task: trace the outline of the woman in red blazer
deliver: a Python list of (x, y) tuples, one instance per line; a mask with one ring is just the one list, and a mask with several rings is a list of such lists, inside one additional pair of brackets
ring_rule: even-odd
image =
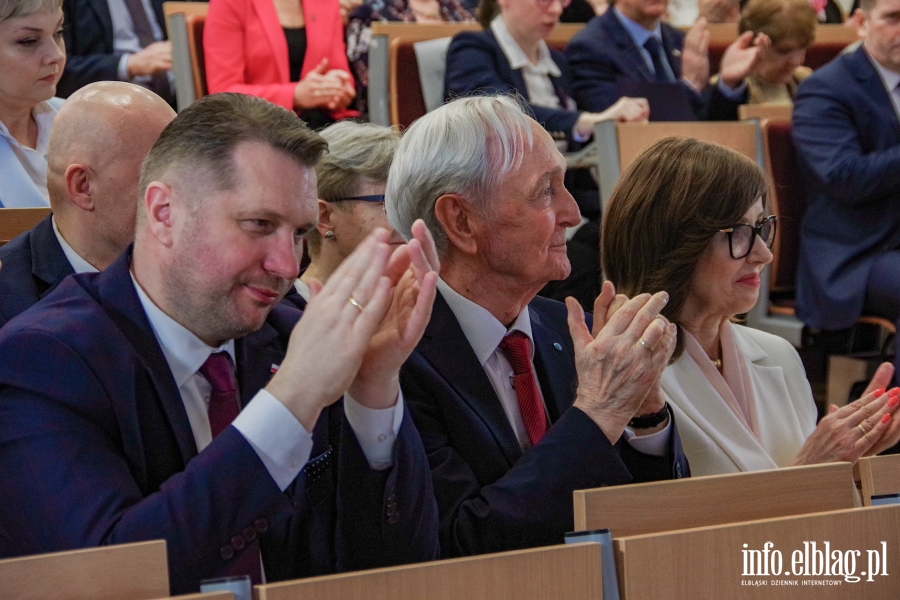
[(230, 91), (254, 95), (295, 111), (312, 125), (317, 126), (358, 114), (346, 108), (356, 95), (347, 61), (338, 0), (283, 0), (211, 0), (204, 28), (204, 48), (207, 84), (210, 93)]

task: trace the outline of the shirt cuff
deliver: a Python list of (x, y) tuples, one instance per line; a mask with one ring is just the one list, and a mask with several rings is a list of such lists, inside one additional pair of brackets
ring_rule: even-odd
[(721, 94), (730, 101), (735, 102), (741, 102), (744, 98), (747, 87), (747, 83), (745, 79), (737, 88), (731, 88), (723, 82), (720, 76), (717, 83), (717, 86)]
[(632, 448), (644, 454), (652, 456), (665, 456), (668, 450), (673, 420), (670, 413), (668, 422), (665, 428), (655, 433), (643, 436), (637, 436), (631, 429), (625, 428), (623, 435)]
[(402, 390), (394, 407), (384, 409), (372, 409), (364, 406), (355, 401), (349, 394), (344, 394), (344, 409), (345, 417), (356, 435), (362, 450), (371, 468), (375, 470), (383, 470), (389, 468), (393, 465), (393, 448), (401, 426), (404, 408)]
[(287, 408), (265, 389), (259, 391), (235, 419), (232, 424), (245, 438), (256, 452), (278, 487), (283, 491), (291, 484), (309, 460), (313, 445), (312, 433), (307, 431)]
[(577, 131), (575, 126), (573, 126), (572, 131), (572, 140), (578, 143), (582, 143), (587, 142), (591, 138), (593, 134), (586, 136), (581, 136)]
[(118, 67), (118, 80), (127, 82), (129, 81), (127, 63), (128, 59), (131, 55), (130, 53), (126, 53), (120, 56)]

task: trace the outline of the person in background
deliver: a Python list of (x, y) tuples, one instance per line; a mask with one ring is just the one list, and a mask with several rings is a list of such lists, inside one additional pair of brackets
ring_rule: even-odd
[(743, 11), (739, 25), (740, 33), (750, 31), (767, 35), (771, 41), (771, 46), (761, 53), (758, 61), (747, 79), (747, 104), (768, 103), (791, 104), (801, 82), (813, 72), (810, 68), (803, 66), (807, 49), (814, 40), (817, 21), (815, 11), (806, 0), (750, 0)]
[(63, 0), (63, 10), (65, 15), (64, 38), (69, 58), (59, 84), (59, 95), (66, 98), (83, 86), (96, 81), (125, 81), (141, 85), (148, 88), (174, 106), (174, 88), (170, 79), (172, 64), (172, 48), (167, 36), (162, 0), (149, 0), (146, 4), (140, 0)]
[(69, 274), (103, 270), (122, 254), (133, 240), (138, 199), (138, 181), (142, 162), (166, 125), (175, 117), (175, 112), (163, 99), (145, 88), (125, 82), (96, 82), (88, 85), (75, 92), (60, 109), (51, 129), (47, 159), (49, 166), (47, 178), (52, 213), (33, 228), (0, 247), (0, 256), (7, 264), (7, 269), (0, 277), (0, 326), (50, 293)]
[(357, 106), (363, 115), (368, 114), (368, 99), (367, 95), (369, 78), (368, 58), (371, 39), (371, 23), (378, 22), (430, 23), (474, 21), (474, 9), (468, 7), (460, 0), (368, 0), (352, 11), (347, 27), (347, 52), (357, 91)]
[[(864, 0), (855, 16), (863, 43), (858, 50), (841, 56), (815, 72), (801, 84), (794, 102), (792, 131), (801, 177), (808, 205), (801, 227), (797, 295), (797, 316), (810, 328), (833, 331), (852, 328), (864, 310), (896, 322), (900, 321), (900, 130), (900, 43), (900, 0)], [(894, 367), (900, 367), (900, 352), (894, 353)]]
[(668, 7), (668, 0), (617, 0), (612, 9), (593, 19), (569, 41), (565, 53), (572, 70), (574, 97), (578, 106), (589, 111), (605, 111), (630, 90), (640, 90), (650, 98), (650, 120), (736, 120), (738, 106), (746, 101), (745, 77), (752, 72), (761, 52), (770, 44), (767, 36), (745, 32), (728, 47), (723, 56), (717, 85), (709, 86), (710, 70), (708, 52), (709, 34), (705, 19), (699, 19), (686, 34), (661, 21)]
[(816, 424), (817, 411), (800, 357), (788, 341), (771, 334), (734, 323), (734, 316), (748, 312), (758, 300), (763, 268), (771, 261), (777, 218), (766, 211), (769, 182), (755, 162), (727, 148), (690, 139), (666, 138), (648, 147), (630, 166), (611, 195), (603, 221), (601, 249), (605, 276), (626, 296), (670, 290), (670, 300), (661, 313), (678, 326), (678, 339), (673, 361), (661, 376), (661, 389), (674, 412), (693, 475), (712, 475), (836, 461), (852, 462), (892, 447), (900, 438), (900, 418), (896, 418), (900, 388), (884, 393), (894, 370), (888, 362), (881, 365), (862, 399), (834, 411)]
[[(313, 279), (325, 283), (339, 266), (376, 227), (390, 229), (384, 210), (384, 193), (389, 170), (400, 136), (396, 130), (372, 124), (343, 121), (324, 128), (319, 134), (328, 142), (328, 151), (316, 167), (319, 218), (316, 227), (307, 233), (306, 240), (311, 261), (284, 300), (303, 310), (310, 299), (309, 283)], [(396, 232), (392, 232), (388, 242), (394, 248), (405, 242)]]
[(66, 61), (66, 54), (63, 39), (63, 13), (60, 0), (0, 0), (0, 207), (49, 207), (49, 195), (47, 189), (47, 156), (51, 126), (62, 101), (54, 98)]
[(319, 129), (342, 118), (357, 116), (356, 112), (348, 108), (356, 94), (348, 66), (338, 0), (211, 0), (204, 28), (204, 54), (208, 93), (237, 92), (257, 96), (295, 112), (314, 129)]

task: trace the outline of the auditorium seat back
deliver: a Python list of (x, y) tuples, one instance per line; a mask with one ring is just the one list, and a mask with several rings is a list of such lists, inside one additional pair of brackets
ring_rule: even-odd
[(208, 6), (208, 2), (170, 2), (163, 3), (168, 35), (172, 43), (173, 72), (175, 77), (175, 85), (178, 111), (182, 110), (195, 100), (207, 94), (203, 42), (203, 33)]
[(319, 600), (481, 600), (603, 600), (599, 543), (595, 542), (508, 552), (304, 579), (255, 587), (255, 600), (300, 600), (312, 598)]
[(47, 208), (0, 208), (0, 246), (8, 242), (20, 234), (30, 229), (52, 212)]
[(863, 504), (867, 506), (873, 505), (873, 497), (883, 496), (900, 496), (900, 454), (882, 456), (864, 457), (859, 460), (854, 468), (854, 474), (860, 486)]

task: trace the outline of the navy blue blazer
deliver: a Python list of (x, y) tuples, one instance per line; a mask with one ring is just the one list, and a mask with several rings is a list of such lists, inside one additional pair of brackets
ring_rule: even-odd
[[(312, 458), (322, 461), (316, 471), (303, 471), (285, 492), (280, 491), (248, 441), (230, 426), (198, 454), (181, 396), (134, 289), (129, 273), (130, 251), (102, 274), (70, 276), (55, 292), (0, 330), (0, 475), (5, 500), (0, 504), (0, 558), (125, 542), (164, 538), (167, 542), (171, 588), (176, 594), (197, 591), (201, 579), (222, 576), (252, 538), (259, 536), (268, 581), (432, 559), (437, 555), (437, 516), (426, 459), (411, 420), (405, 416), (395, 448), (393, 469), (372, 472), (338, 403), (324, 410), (314, 429)], [(299, 311), (276, 305), (262, 329), (236, 341), (237, 375), (242, 400), (249, 400), (269, 381), (272, 366), (280, 364)]]
[(894, 107), (881, 78), (861, 46), (855, 53), (841, 56), (815, 72), (800, 85), (794, 104), (792, 131), (809, 207), (802, 223), (797, 295), (797, 315), (805, 323), (814, 328), (837, 329), (851, 327), (862, 312), (869, 273), (880, 253), (900, 247), (900, 125)]
[[(595, 112), (606, 110), (624, 95), (619, 87), (622, 82), (642, 82), (650, 84), (656, 81), (634, 41), (612, 10), (592, 19), (568, 43), (565, 54), (571, 67), (575, 102), (580, 108)], [(681, 81), (682, 73), (681, 53), (684, 43), (684, 33), (662, 22), (661, 29), (663, 47), (675, 77), (685, 89), (697, 120), (737, 120), (737, 106), (744, 102), (732, 102), (722, 95), (717, 86), (709, 86), (703, 96), (699, 95)]]
[(66, 276), (75, 273), (55, 235), (50, 215), (30, 230), (21, 234), (0, 248), (0, 261), (2, 265), (0, 272), (0, 327), (50, 293)]
[(418, 347), (401, 371), (401, 385), (429, 458), (440, 515), (441, 550), (443, 558), (563, 543), (563, 534), (574, 529), (573, 491), (602, 486), (689, 476), (689, 468), (674, 426), (668, 456), (655, 458), (640, 453), (623, 440), (613, 446), (599, 427), (583, 412), (572, 407), (577, 387), (573, 345), (567, 329), (565, 304), (537, 296), (529, 305), (535, 348), (535, 367), (552, 425), (540, 443), (523, 454), (494, 389), (446, 301), (438, 293), (430, 322)]
[[(113, 51), (114, 39), (113, 26), (107, 0), (63, 0), (64, 24), (63, 31), (67, 55), (67, 59), (63, 74), (57, 86), (57, 96), (65, 98), (81, 87), (96, 81), (118, 80), (118, 66), (121, 55)], [(157, 21), (166, 37), (166, 28), (162, 5), (164, 0), (150, 0)]]
[[(517, 94), (527, 101), (528, 93), (521, 70), (513, 69), (491, 30), (487, 29), (480, 32), (460, 32), (453, 38), (447, 53), (444, 86), (444, 94), (446, 99), (475, 94)], [(581, 111), (575, 110), (545, 108), (529, 104), (535, 120), (552, 133), (556, 132), (564, 134), (569, 143), (573, 144), (572, 131)], [(551, 56), (561, 71), (561, 77), (550, 77), (557, 94), (563, 98), (572, 98), (572, 92), (568, 63), (563, 53), (550, 49)]]

